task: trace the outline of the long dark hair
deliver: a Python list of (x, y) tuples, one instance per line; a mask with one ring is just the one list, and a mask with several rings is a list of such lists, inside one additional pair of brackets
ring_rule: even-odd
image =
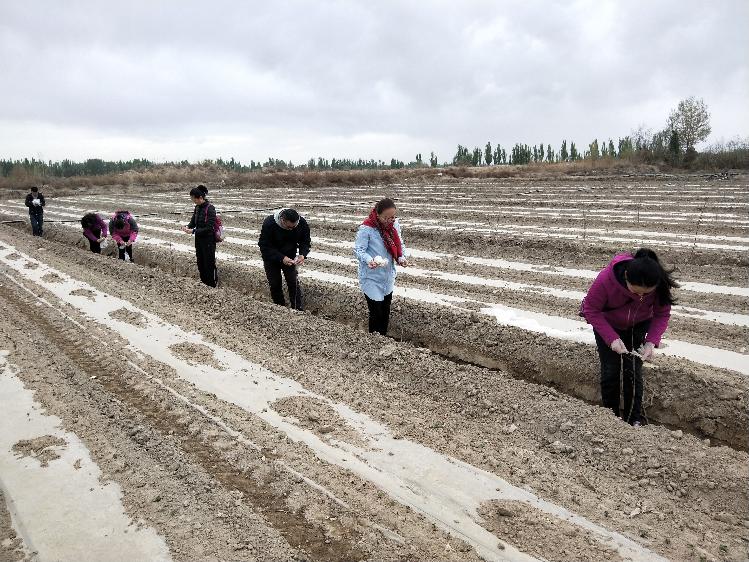
[(633, 259), (627, 262), (626, 269), (627, 281), (632, 284), (644, 287), (656, 287), (656, 294), (661, 305), (675, 305), (675, 299), (671, 290), (680, 286), (673, 277), (674, 269), (668, 270), (664, 268), (655, 252), (647, 248), (641, 248), (633, 254)]

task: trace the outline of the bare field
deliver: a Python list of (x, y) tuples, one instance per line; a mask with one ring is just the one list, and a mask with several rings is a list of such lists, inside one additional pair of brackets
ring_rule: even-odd
[[(191, 238), (178, 231), (192, 211), (185, 185), (48, 198), (44, 239), (32, 238), (25, 224), (0, 225), (1, 342), (0, 400), (5, 410), (0, 451), (0, 558), (232, 560), (744, 560), (749, 538), (747, 433), (749, 204), (747, 179), (647, 181), (623, 177), (604, 181), (550, 182), (454, 179), (383, 186), (288, 188), (223, 187), (209, 192), (227, 227), (228, 238), (218, 248), (221, 288), (213, 291), (198, 284)], [(594, 276), (614, 254), (643, 246), (654, 248), (682, 282), (664, 347), (645, 374), (647, 427), (632, 429), (598, 406), (598, 367), (591, 329), (577, 316), (579, 303)], [(366, 306), (358, 290), (352, 249), (355, 230), (376, 198), (397, 197), (404, 237), (414, 266), (399, 270), (389, 339), (365, 334)], [(300, 313), (271, 305), (256, 240), (266, 209), (293, 205), (311, 224), (314, 248), (302, 272), (308, 312)], [(133, 265), (87, 252), (76, 221), (86, 210), (110, 212), (125, 207), (138, 216), (140, 231)], [(23, 202), (0, 198), (0, 221), (25, 217)]]

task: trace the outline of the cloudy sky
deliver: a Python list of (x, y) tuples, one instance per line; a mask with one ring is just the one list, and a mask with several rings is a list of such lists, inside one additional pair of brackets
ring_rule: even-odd
[(415, 153), (435, 151), (441, 162), (452, 158), (456, 145), (543, 143), (558, 147), (564, 137), (585, 145), (593, 139), (624, 136), (641, 124), (656, 130), (664, 125), (670, 109), (687, 96), (703, 97), (712, 112), (712, 141), (749, 135), (749, 2), (743, 0), (497, 1), (390, 1), (386, 0), (239, 2), (172, 1), (114, 2), (0, 0), (0, 157), (85, 158), (201, 159), (232, 156), (244, 162), (277, 157), (301, 163), (314, 156), (413, 160)]

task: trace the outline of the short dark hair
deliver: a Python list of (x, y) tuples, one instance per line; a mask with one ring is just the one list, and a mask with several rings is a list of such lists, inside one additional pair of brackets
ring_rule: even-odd
[(38, 192), (38, 187), (36, 186), (32, 186), (31, 189), (32, 192)]
[(280, 214), (281, 217), (294, 224), (295, 224), (299, 221), (300, 217), (297, 211), (293, 209), (283, 209)]
[(114, 222), (114, 226), (118, 229), (122, 229), (125, 225), (125, 221), (122, 217), (118, 216)]
[(201, 198), (205, 198), (207, 191), (207, 189), (205, 193), (202, 190), (197, 187), (191, 189), (189, 193), (191, 197)]
[(199, 189), (206, 197), (208, 194), (208, 190), (206, 186), (202, 184), (199, 184), (197, 187), (198, 191)]
[(396, 204), (392, 199), (388, 198), (383, 198), (377, 202), (375, 206), (375, 210), (378, 215), (387, 210), (391, 208), (396, 208)]

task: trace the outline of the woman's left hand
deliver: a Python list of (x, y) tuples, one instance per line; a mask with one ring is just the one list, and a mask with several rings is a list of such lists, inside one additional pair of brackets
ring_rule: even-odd
[(398, 259), (398, 264), (404, 267), (408, 267), (409, 264), (406, 258), (402, 257)]
[(654, 351), (655, 347), (653, 343), (648, 342), (639, 348), (638, 352), (641, 356), (644, 361), (651, 361), (654, 356)]

